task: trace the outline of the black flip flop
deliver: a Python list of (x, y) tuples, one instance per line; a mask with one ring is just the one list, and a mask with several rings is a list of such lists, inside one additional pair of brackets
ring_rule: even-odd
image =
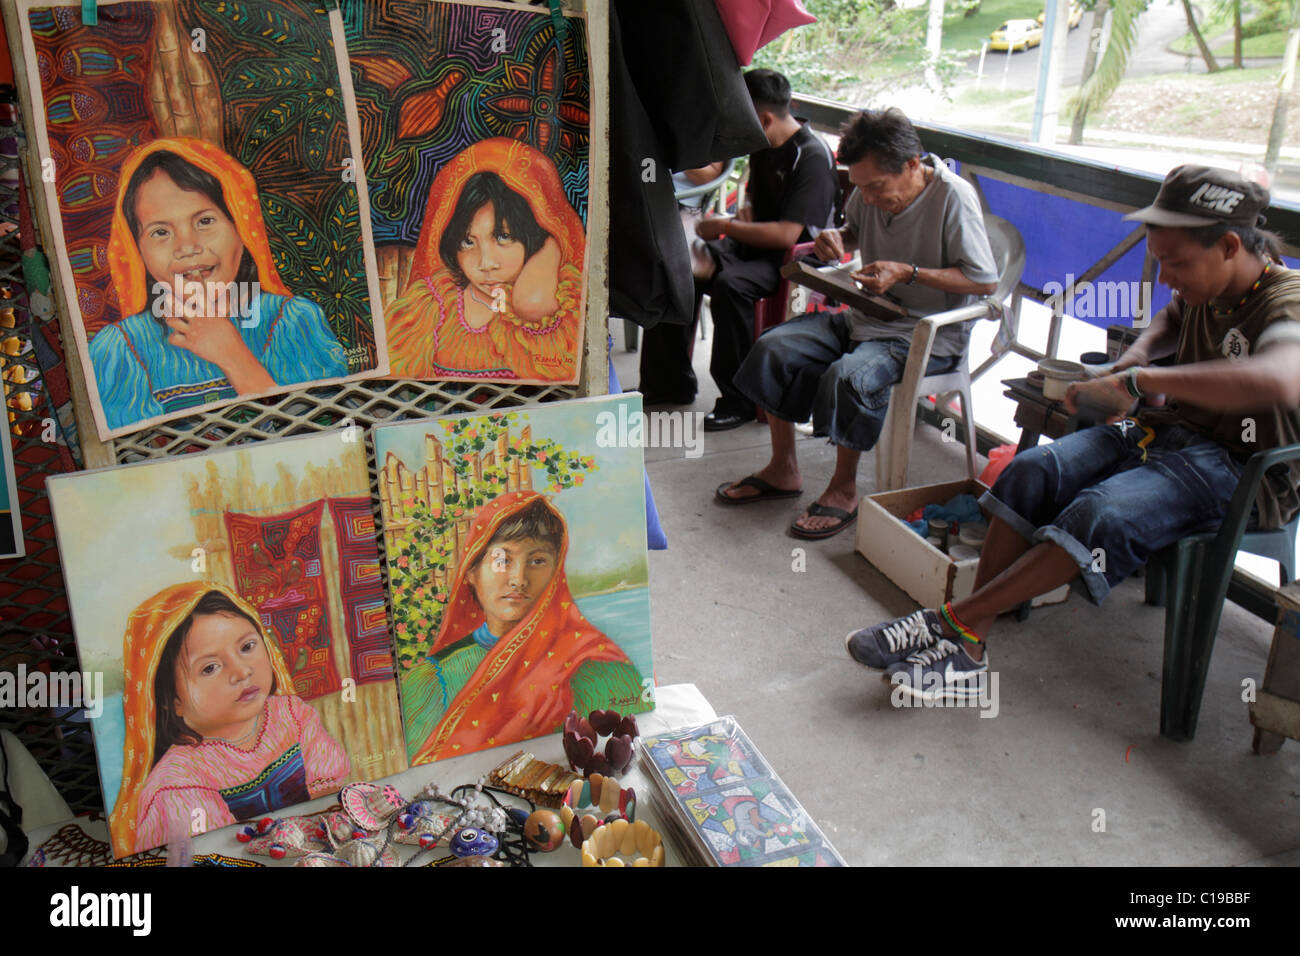
[[(717, 488), (715, 493), (717, 498), (726, 504), (739, 505), (763, 500), (782, 499), (798, 497), (802, 494), (802, 489), (788, 490), (779, 489), (754, 475), (750, 475), (736, 482), (725, 482)], [(733, 486), (739, 487), (753, 487), (758, 493), (752, 496), (738, 497), (731, 497), (724, 493)]]
[(807, 508), (805, 513), (809, 516), (826, 516), (839, 519), (838, 523), (823, 529), (813, 531), (802, 528), (796, 523), (792, 523), (791, 532), (797, 537), (814, 540), (832, 537), (842, 531), (856, 519), (858, 512), (856, 506), (851, 513), (838, 508), (827, 506), (814, 502)]

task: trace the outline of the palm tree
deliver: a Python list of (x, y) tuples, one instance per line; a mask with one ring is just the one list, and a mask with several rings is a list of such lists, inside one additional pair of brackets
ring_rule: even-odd
[[(1089, 49), (1085, 62), (1081, 86), (1069, 104), (1074, 116), (1069, 143), (1080, 143), (1087, 112), (1100, 108), (1113, 93), (1123, 78), (1136, 43), (1139, 17), (1147, 8), (1148, 0), (1099, 0), (1094, 8)], [(1107, 38), (1105, 23), (1109, 20), (1109, 34)]]
[(1190, 32), (1194, 38), (1201, 56), (1206, 64), (1208, 72), (1217, 72), (1219, 67), (1198, 26), (1190, 0), (1182, 0), (1182, 3)]
[(1242, 9), (1241, 0), (1232, 0), (1233, 8), (1234, 30), (1233, 64), (1236, 69), (1243, 69), (1243, 59), (1242, 46), (1243, 42), (1242, 31)]

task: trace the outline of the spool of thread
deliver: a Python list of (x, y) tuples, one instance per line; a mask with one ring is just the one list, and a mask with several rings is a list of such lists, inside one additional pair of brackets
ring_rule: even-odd
[(972, 548), (978, 551), (982, 549), (987, 532), (987, 525), (977, 522), (967, 522), (959, 525), (958, 539), (961, 544)]
[(955, 561), (979, 560), (980, 555), (978, 549), (962, 544), (954, 544), (949, 549), (949, 556)]
[(949, 524), (946, 519), (938, 518), (932, 518), (928, 520), (928, 527), (929, 537), (939, 539), (940, 545), (935, 545), (944, 551), (948, 543), (949, 533)]
[(1078, 363), (1051, 359), (1046, 359), (1038, 363), (1037, 370), (1045, 375), (1042, 389), (1044, 397), (1051, 401), (1059, 401), (1063, 399), (1070, 383), (1085, 378), (1084, 366)]
[(937, 537), (931, 536), (926, 538), (927, 543), (928, 543), (940, 551), (944, 551), (944, 544), (943, 540)]

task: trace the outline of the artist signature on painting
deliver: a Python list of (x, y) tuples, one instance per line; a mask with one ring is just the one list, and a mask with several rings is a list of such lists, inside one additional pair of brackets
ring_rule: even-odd
[(398, 751), (395, 747), (384, 751), (369, 753), (371, 754), (358, 755), (353, 758), (355, 763), (360, 764), (372, 764), (397, 755)]

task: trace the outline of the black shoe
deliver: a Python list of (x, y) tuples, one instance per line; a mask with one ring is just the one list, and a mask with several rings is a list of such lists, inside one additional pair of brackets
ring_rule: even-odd
[(708, 432), (718, 432), (733, 429), (745, 424), (756, 420), (756, 416), (753, 412), (746, 414), (720, 413), (714, 410), (704, 418), (703, 425), (704, 430)]

